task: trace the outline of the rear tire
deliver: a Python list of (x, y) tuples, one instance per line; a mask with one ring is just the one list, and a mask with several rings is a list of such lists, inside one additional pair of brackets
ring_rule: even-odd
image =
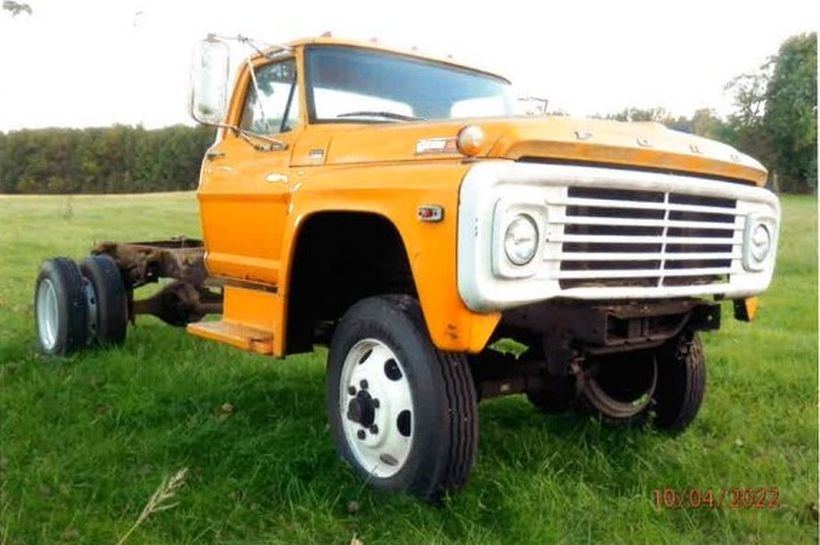
[(88, 256), (81, 262), (80, 269), (83, 276), (91, 283), (96, 299), (97, 324), (96, 331), (96, 342), (101, 345), (121, 345), (125, 340), (127, 325), (127, 297), (118, 266), (111, 257), (104, 255)]
[(466, 357), (462, 354), (441, 352), (432, 345), (417, 301), (409, 296), (379, 296), (362, 300), (349, 309), (336, 328), (330, 346), (326, 387), (326, 399), (331, 432), (337, 449), (343, 459), (369, 484), (377, 489), (408, 492), (429, 501), (438, 501), (445, 494), (463, 487), (473, 463), (478, 443), (478, 422), (476, 392)]
[(73, 261), (67, 258), (58, 257), (45, 261), (42, 265), (35, 285), (34, 308), (38, 343), (41, 350), (47, 355), (66, 356), (85, 346), (89, 336), (87, 302), (84, 284), (79, 268)]

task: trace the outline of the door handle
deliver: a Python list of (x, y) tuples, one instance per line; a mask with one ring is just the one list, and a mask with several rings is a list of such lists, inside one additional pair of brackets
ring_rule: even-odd
[(211, 160), (219, 158), (225, 157), (225, 152), (212, 150), (213, 151), (207, 151), (206, 154), (206, 159)]

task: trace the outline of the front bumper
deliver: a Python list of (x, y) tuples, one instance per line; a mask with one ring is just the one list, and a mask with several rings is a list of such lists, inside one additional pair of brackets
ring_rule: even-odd
[[(599, 300), (660, 299), (716, 295), (739, 299), (765, 291), (772, 279), (781, 211), (776, 196), (765, 189), (729, 182), (672, 174), (594, 167), (494, 161), (484, 161), (472, 167), (461, 185), (458, 232), (458, 284), (461, 298), (470, 309), (479, 312), (502, 310), (556, 298)], [(538, 225), (539, 241), (535, 257), (523, 267), (512, 264), (506, 257), (503, 246), (505, 222), (515, 214), (527, 214)], [(771, 250), (762, 262), (750, 264), (751, 228), (763, 222), (771, 234)]]

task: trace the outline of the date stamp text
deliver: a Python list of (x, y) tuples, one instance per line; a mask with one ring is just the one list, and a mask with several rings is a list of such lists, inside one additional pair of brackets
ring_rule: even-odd
[(777, 487), (768, 487), (763, 486), (759, 487), (696, 488), (674, 488), (670, 487), (653, 489), (653, 504), (656, 509), (729, 509), (734, 510), (773, 509), (778, 507), (779, 497), (779, 491)]

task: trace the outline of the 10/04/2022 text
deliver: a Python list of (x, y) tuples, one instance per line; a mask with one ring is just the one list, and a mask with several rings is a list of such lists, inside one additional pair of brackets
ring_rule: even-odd
[(653, 490), (653, 504), (656, 509), (713, 509), (726, 508), (735, 510), (742, 509), (773, 509), (779, 506), (779, 489), (775, 486), (760, 486), (758, 487), (696, 488), (658, 488)]

